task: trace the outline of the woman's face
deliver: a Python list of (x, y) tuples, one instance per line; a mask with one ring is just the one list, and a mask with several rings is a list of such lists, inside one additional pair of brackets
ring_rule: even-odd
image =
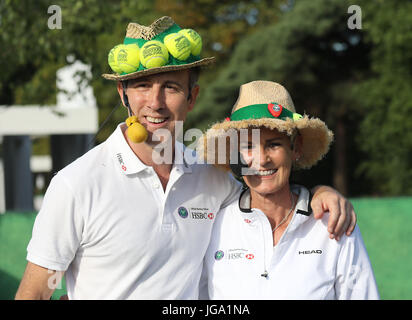
[(246, 162), (251, 170), (251, 174), (243, 176), (245, 182), (252, 191), (264, 195), (276, 193), (289, 184), (289, 179), (293, 162), (299, 155), (296, 141), (293, 150), (291, 140), (289, 136), (276, 130), (272, 130), (265, 128), (260, 128), (260, 135), (259, 144), (253, 140), (251, 130), (249, 130), (248, 141), (240, 142), (240, 152), (243, 158)]

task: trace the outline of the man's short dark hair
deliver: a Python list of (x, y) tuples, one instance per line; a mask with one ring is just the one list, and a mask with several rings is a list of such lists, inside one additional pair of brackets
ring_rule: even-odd
[(195, 67), (190, 69), (189, 70), (189, 92), (188, 99), (189, 101), (192, 97), (191, 93), (192, 89), (196, 86), (199, 78), (200, 72), (201, 71), (200, 67)]

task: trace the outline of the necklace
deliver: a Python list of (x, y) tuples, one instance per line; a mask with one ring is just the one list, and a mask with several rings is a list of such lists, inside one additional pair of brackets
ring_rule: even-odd
[(289, 212), (276, 227), (272, 229), (272, 233), (276, 231), (287, 219), (292, 212), (295, 206), (295, 200), (291, 192), (292, 204), (292, 206)]

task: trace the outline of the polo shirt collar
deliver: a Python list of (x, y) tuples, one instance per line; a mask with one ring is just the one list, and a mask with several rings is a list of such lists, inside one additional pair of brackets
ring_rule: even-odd
[[(138, 173), (147, 169), (151, 168), (151, 167), (143, 163), (135, 154), (128, 144), (125, 138), (123, 133), (123, 129), (124, 123), (120, 123), (109, 139), (113, 141), (114, 151), (114, 155), (116, 159), (116, 163), (122, 172), (127, 175), (132, 174)], [(175, 168), (179, 171), (181, 171), (184, 173), (192, 173), (192, 168), (186, 161), (184, 157), (184, 153), (186, 149), (185, 145), (183, 143), (176, 141), (175, 146), (175, 162), (172, 169)]]
[[(296, 206), (296, 213), (306, 216), (310, 216), (312, 212), (310, 205), (309, 206), (312, 196), (309, 191), (305, 188), (297, 185), (291, 185), (292, 192), (298, 193), (299, 195)], [(239, 197), (239, 203), (238, 201), (239, 210), (244, 213), (248, 213), (252, 212), (251, 206), (251, 202), (250, 189), (246, 187), (242, 192)]]
[(125, 125), (124, 123), (120, 123), (115, 130), (110, 138), (113, 142), (114, 157), (116, 158), (116, 163), (122, 172), (127, 175), (137, 173), (142, 171), (150, 167), (144, 164), (134, 153), (128, 144), (124, 136), (123, 131)]

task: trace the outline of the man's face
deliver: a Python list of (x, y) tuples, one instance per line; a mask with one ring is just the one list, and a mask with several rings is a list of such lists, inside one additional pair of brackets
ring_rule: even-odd
[[(131, 109), (133, 113), (148, 132), (147, 144), (156, 144), (160, 142), (153, 142), (153, 133), (158, 129), (168, 129), (173, 138), (175, 133), (175, 121), (185, 121), (187, 113), (193, 109), (199, 89), (196, 85), (192, 90), (191, 98), (188, 100), (189, 92), (189, 70), (179, 71), (167, 72), (148, 76), (129, 81), (126, 92)], [(118, 86), (118, 92), (123, 100), (122, 87), (119, 81)]]

